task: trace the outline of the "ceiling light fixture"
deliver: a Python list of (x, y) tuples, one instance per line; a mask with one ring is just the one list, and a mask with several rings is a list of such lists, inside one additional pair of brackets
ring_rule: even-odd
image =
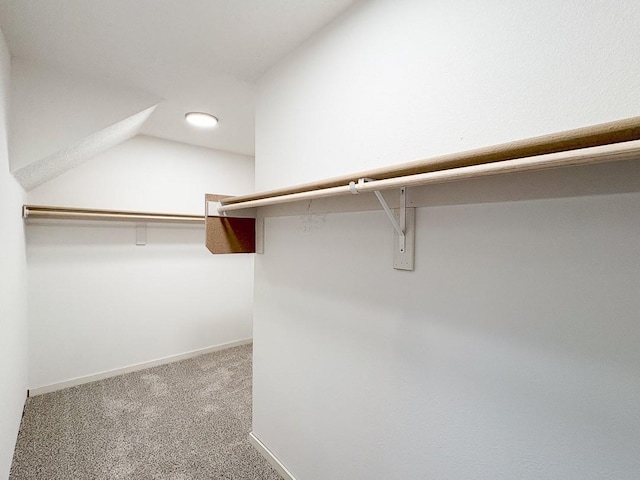
[(185, 116), (186, 121), (192, 125), (202, 128), (212, 128), (216, 126), (218, 122), (218, 118), (210, 114), (202, 112), (187, 112)]

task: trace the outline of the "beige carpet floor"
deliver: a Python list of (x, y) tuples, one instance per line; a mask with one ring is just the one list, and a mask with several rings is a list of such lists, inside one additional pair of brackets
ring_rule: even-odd
[(108, 479), (165, 480), (240, 479), (281, 480), (279, 476), (246, 440), (251, 428), (251, 404), (252, 348), (247, 345), (200, 356), (195, 358), (91, 383), (28, 399), (18, 438), (9, 480), (61, 480)]

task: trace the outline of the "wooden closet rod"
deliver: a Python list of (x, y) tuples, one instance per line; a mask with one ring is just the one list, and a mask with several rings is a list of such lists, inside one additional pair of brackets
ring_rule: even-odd
[(180, 214), (145, 212), (89, 209), (62, 207), (27, 205), (23, 205), (23, 219), (58, 219), (81, 220), (110, 221), (153, 222), (176, 223), (200, 223), (204, 224), (204, 216), (200, 215)]
[(448, 169), (412, 175), (408, 175), (385, 179), (362, 182), (352, 181), (347, 185), (252, 200), (235, 203), (228, 202), (217, 210), (222, 213), (229, 211), (324, 197), (369, 192), (415, 186), (421, 186), (493, 175), (515, 173), (537, 170), (602, 163), (640, 158), (640, 140), (599, 146), (516, 159)]
[(238, 204), (257, 200), (343, 186), (362, 178), (371, 178), (381, 180), (444, 170), (549, 154), (586, 148), (631, 141), (640, 139), (640, 116), (521, 140), (420, 160), (331, 178), (309, 183), (246, 195), (222, 199), (222, 205)]

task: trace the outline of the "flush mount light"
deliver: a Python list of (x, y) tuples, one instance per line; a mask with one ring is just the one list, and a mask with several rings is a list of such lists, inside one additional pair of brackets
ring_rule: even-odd
[(216, 126), (219, 120), (214, 116), (210, 114), (202, 112), (190, 112), (185, 115), (186, 121), (192, 125), (202, 128), (212, 128)]

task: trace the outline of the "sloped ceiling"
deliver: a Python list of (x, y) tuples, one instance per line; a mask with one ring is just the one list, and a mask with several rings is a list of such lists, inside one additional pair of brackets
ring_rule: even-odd
[(9, 147), (11, 170), (24, 187), (29, 189), (87, 160), (97, 153), (135, 135), (161, 99), (147, 93), (124, 88), (102, 80), (47, 68), (17, 59), (13, 59), (11, 74), (10, 123)]
[(12, 172), (16, 178), (26, 190), (30, 190), (46, 182), (55, 178), (71, 169), (129, 139), (136, 135), (156, 107), (153, 106), (88, 136), (79, 142), (22, 167)]
[[(350, 6), (355, 0), (180, 0), (46, 0), (0, 0), (0, 24), (13, 58), (51, 66), (62, 72), (86, 75), (164, 100), (141, 129), (143, 133), (186, 143), (250, 155), (254, 154), (254, 84), (263, 72)], [(216, 130), (200, 131), (189, 128), (183, 120), (186, 111), (210, 111), (221, 120)]]

